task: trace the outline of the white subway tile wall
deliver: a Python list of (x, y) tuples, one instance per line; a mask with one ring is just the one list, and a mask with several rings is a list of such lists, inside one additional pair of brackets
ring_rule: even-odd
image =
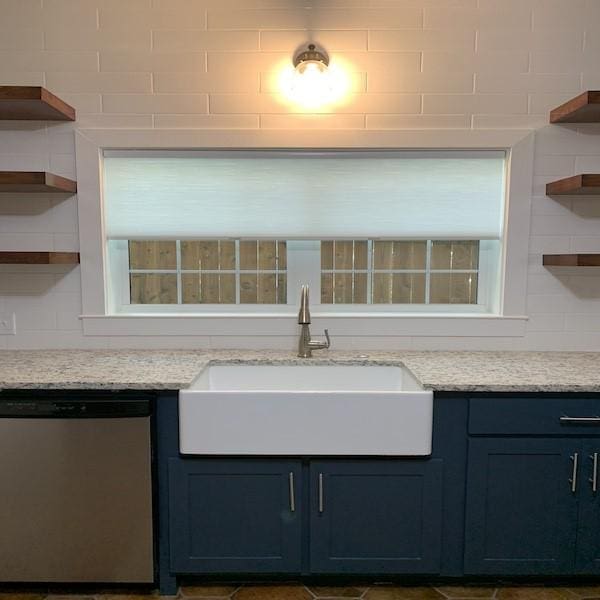
[[(521, 338), (337, 336), (337, 348), (375, 349), (600, 350), (600, 276), (594, 272), (550, 273), (541, 266), (542, 253), (600, 251), (600, 210), (593, 199), (557, 200), (545, 197), (545, 184), (553, 179), (600, 170), (600, 125), (548, 126), (547, 111), (579, 92), (600, 85), (600, 0), (216, 0), (0, 0), (0, 85), (44, 85), (77, 107), (77, 124), (0, 122), (0, 170), (52, 170), (63, 176), (76, 177), (73, 128), (321, 130), (324, 143), (329, 131), (437, 129), (537, 129), (532, 205), (526, 336)], [(17, 335), (0, 335), (0, 348), (139, 348), (242, 347), (293, 348), (296, 340), (287, 336), (85, 337), (82, 332), (79, 268), (0, 266), (0, 313), (16, 313)], [(270, 75), (308, 38), (322, 45), (349, 69), (351, 95), (346, 105), (318, 114), (303, 114), (282, 102)], [(0, 250), (77, 250), (77, 198), (27, 197), (4, 194), (0, 199)]]

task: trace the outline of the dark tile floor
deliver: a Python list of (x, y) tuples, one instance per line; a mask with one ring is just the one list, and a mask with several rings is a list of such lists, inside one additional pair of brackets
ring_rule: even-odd
[[(241, 585), (215, 584), (185, 586), (179, 589), (178, 600), (338, 600), (501, 600), (600, 600), (600, 586), (573, 586), (569, 587), (515, 586), (500, 587), (486, 586), (464, 586), (416, 587), (386, 584), (359, 586), (318, 586), (287, 583), (285, 584), (245, 584)], [(88, 594), (17, 592), (0, 591), (0, 600), (148, 600), (155, 597), (156, 593), (139, 594), (115, 593), (100, 593)]]

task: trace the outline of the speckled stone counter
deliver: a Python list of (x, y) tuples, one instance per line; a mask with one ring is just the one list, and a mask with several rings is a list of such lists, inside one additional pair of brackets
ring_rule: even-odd
[(0, 351), (0, 389), (121, 389), (174, 390), (187, 388), (206, 365), (212, 361), (220, 363), (309, 364), (352, 363), (382, 365), (404, 364), (426, 388), (436, 391), (495, 392), (600, 392), (600, 353), (564, 352), (365, 352), (318, 351), (312, 359), (298, 359), (293, 352), (277, 351), (129, 351), (48, 350), (44, 351)]

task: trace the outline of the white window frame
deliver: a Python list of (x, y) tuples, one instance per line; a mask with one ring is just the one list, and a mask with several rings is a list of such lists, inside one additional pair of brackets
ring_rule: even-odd
[[(443, 312), (423, 312), (423, 306), (385, 305), (379, 311), (376, 305), (353, 306), (350, 313), (346, 304), (341, 312), (321, 310), (324, 305), (312, 308), (315, 327), (326, 326), (339, 335), (375, 336), (462, 336), (509, 337), (525, 335), (525, 310), (534, 135), (531, 131), (501, 130), (327, 132), (327, 136), (311, 131), (203, 131), (109, 130), (92, 129), (76, 131), (76, 141), (83, 315), (84, 335), (185, 335), (234, 335), (271, 336), (296, 334), (294, 297), (298, 295), (292, 285), (288, 287), (290, 305), (269, 305), (241, 305), (246, 311), (226, 311), (234, 305), (211, 306), (210, 312), (111, 314), (106, 248), (103, 217), (103, 158), (105, 150), (167, 150), (264, 149), (293, 151), (298, 149), (333, 150), (499, 150), (506, 152), (506, 177), (505, 220), (497, 305), (486, 313), (461, 312), (461, 306), (444, 305)], [(311, 280), (320, 275), (318, 268), (315, 275), (307, 273), (306, 280), (316, 291), (319, 283)]]

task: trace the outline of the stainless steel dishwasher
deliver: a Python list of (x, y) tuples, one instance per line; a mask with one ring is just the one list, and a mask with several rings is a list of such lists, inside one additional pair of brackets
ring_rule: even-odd
[(152, 399), (144, 393), (2, 391), (0, 395), (0, 582), (113, 582), (150, 583), (154, 580), (153, 557), (150, 419)]

